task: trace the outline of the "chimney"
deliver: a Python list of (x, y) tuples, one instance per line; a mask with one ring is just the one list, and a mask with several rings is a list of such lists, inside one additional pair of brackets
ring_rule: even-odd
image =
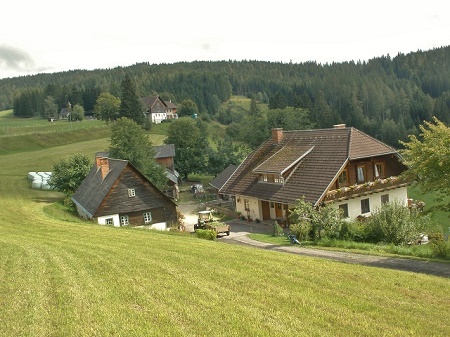
[(96, 164), (97, 170), (101, 169), (101, 175), (103, 181), (104, 179), (109, 172), (109, 164), (108, 157), (98, 156), (96, 158)]
[(346, 124), (337, 124), (332, 126), (334, 127), (332, 128), (339, 129), (346, 128)]
[(281, 128), (273, 128), (272, 131), (272, 139), (274, 144), (277, 144), (281, 142), (283, 138), (283, 129)]

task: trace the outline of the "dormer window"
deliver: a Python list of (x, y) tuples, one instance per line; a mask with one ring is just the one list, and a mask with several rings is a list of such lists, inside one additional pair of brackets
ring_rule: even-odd
[(273, 183), (282, 184), (284, 181), (282, 175), (274, 174), (259, 174), (259, 181), (262, 182), (269, 183)]
[(359, 183), (363, 183), (367, 180), (365, 180), (366, 174), (366, 169), (364, 165), (362, 165), (357, 167), (357, 182)]
[(128, 197), (135, 197), (136, 193), (135, 195), (135, 189), (128, 189)]
[(383, 163), (375, 163), (374, 166), (374, 175), (376, 179), (379, 178), (384, 178), (384, 167)]
[(348, 184), (348, 173), (347, 169), (344, 169), (341, 173), (338, 178), (338, 181), (339, 185), (343, 185)]

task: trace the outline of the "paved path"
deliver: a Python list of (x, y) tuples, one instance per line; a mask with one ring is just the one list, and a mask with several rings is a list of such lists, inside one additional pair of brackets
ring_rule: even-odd
[(220, 240), (227, 243), (245, 245), (263, 249), (322, 258), (348, 263), (400, 270), (433, 275), (450, 278), (450, 263), (442, 263), (403, 258), (384, 257), (369, 255), (324, 250), (308, 248), (296, 245), (281, 246), (253, 240), (248, 237), (248, 233), (271, 233), (271, 226), (260, 224), (252, 224), (250, 225), (243, 221), (236, 220), (227, 222), (231, 224), (231, 231), (230, 236), (222, 236)]

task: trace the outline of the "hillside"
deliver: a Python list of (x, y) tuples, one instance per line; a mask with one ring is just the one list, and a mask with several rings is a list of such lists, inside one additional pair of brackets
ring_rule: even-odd
[(278, 336), (330, 336), (429, 335), (432, 321), (432, 335), (444, 336), (449, 328), (447, 317), (450, 306), (448, 300), (449, 284), (447, 279), (419, 274), (337, 263), (324, 260), (249, 248), (147, 230), (105, 227), (82, 221), (64, 210), (60, 193), (30, 189), (26, 177), (28, 171), (49, 171), (54, 161), (78, 151), (91, 155), (105, 144), (102, 140), (92, 140), (47, 148), (0, 155), (0, 206), (4, 215), (0, 224), (0, 316), (1, 336), (48, 336), (52, 335), (79, 336), (129, 335), (138, 336)]
[[(97, 96), (104, 90), (120, 98), (120, 84), (125, 74), (132, 76), (136, 83), (138, 94), (142, 97), (152, 94), (160, 94), (180, 104), (187, 99), (194, 100), (202, 117), (215, 120), (225, 125), (240, 123), (245, 113), (231, 113), (220, 106), (234, 95), (241, 95), (254, 98), (259, 102), (275, 109), (289, 107), (308, 110), (308, 122), (319, 128), (342, 122), (355, 127), (394, 146), (398, 146), (398, 140), (406, 140), (408, 135), (417, 133), (417, 127), (423, 121), (435, 116), (445, 123), (450, 123), (450, 46), (425, 51), (375, 58), (365, 62), (353, 62), (326, 64), (311, 62), (298, 64), (255, 61), (185, 62), (170, 64), (152, 64), (142, 63), (127, 67), (89, 71), (79, 70), (50, 74), (43, 74), (0, 80), (0, 110), (19, 106), (18, 97), (26, 97), (35, 103), (20, 102), (26, 106), (36, 104), (33, 108), (25, 109), (25, 113), (34, 113), (43, 109), (44, 100), (51, 96), (58, 108), (65, 107), (68, 100), (73, 104), (81, 104), (87, 112), (92, 110)], [(270, 110), (265, 112), (270, 115)]]

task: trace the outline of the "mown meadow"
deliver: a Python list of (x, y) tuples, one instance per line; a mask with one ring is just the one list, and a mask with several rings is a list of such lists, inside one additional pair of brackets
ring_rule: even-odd
[[(226, 244), (219, 241), (200, 240), (191, 236), (129, 228), (112, 228), (81, 221), (62, 207), (62, 194), (52, 191), (31, 190), (27, 177), (28, 171), (51, 171), (54, 162), (78, 152), (92, 156), (108, 147), (108, 139), (88, 132), (81, 137), (81, 132), (71, 134), (71, 141), (47, 144), (38, 148), (14, 148), (0, 152), (0, 207), (2, 214), (0, 225), (0, 336), (308, 336), (446, 336), (450, 328), (448, 319), (450, 279), (421, 274), (346, 264), (319, 259)], [(20, 137), (13, 134), (0, 136), (1, 148)], [(165, 136), (154, 134), (156, 146)], [(26, 142), (33, 139), (33, 133), (28, 133)], [(5, 121), (0, 116), (0, 126)]]

